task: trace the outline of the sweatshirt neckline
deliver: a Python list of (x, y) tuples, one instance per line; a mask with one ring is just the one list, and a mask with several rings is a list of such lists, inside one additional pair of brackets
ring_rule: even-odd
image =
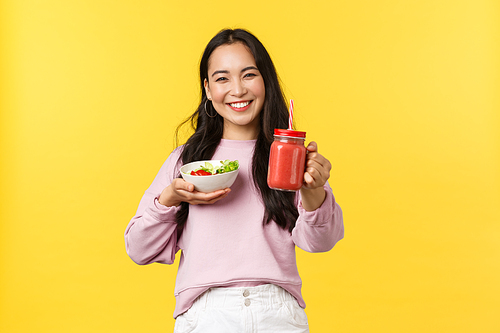
[(246, 148), (252, 148), (254, 147), (257, 140), (256, 139), (252, 140), (237, 140), (221, 139), (220, 143), (220, 147), (229, 148), (241, 148), (239, 149)]

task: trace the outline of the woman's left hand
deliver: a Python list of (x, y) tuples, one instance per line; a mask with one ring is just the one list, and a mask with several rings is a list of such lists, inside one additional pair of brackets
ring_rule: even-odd
[(304, 183), (303, 188), (310, 189), (314, 189), (323, 186), (330, 177), (330, 171), (332, 167), (328, 159), (321, 155), (318, 151), (317, 143), (312, 140), (306, 148), (308, 152), (306, 156), (306, 161), (304, 177)]
[(307, 211), (313, 211), (320, 207), (324, 201), (326, 194), (325, 190), (323, 187), (330, 176), (331, 164), (326, 158), (319, 154), (316, 142), (310, 142), (306, 149), (307, 149), (306, 161), (303, 186), (300, 191), (302, 204), (303, 208)]

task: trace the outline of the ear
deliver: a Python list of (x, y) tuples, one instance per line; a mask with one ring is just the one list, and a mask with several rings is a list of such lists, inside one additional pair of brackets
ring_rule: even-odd
[(204, 86), (207, 98), (209, 99), (207, 100), (211, 100), (212, 98), (210, 91), (209, 84), (208, 85), (208, 80), (206, 79), (204, 79)]

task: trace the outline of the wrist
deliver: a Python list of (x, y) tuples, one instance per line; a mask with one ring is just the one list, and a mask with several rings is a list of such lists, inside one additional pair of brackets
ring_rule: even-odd
[(303, 188), (300, 189), (302, 206), (306, 211), (313, 211), (319, 208), (323, 203), (326, 197), (326, 193), (324, 188), (320, 187), (312, 189)]
[(171, 186), (168, 186), (168, 187), (164, 189), (160, 195), (158, 196), (157, 200), (161, 205), (169, 207), (178, 206), (181, 204), (181, 200), (175, 200), (173, 197), (174, 195), (171, 190)]
[(169, 201), (162, 201), (159, 196), (157, 199), (158, 203), (164, 206), (169, 207), (179, 206), (181, 204), (180, 200), (179, 202)]

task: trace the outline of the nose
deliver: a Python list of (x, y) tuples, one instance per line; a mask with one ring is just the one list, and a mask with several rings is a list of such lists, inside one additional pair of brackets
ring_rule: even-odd
[(240, 97), (244, 95), (247, 91), (245, 86), (242, 80), (234, 80), (233, 83), (231, 91), (231, 94), (236, 97)]

